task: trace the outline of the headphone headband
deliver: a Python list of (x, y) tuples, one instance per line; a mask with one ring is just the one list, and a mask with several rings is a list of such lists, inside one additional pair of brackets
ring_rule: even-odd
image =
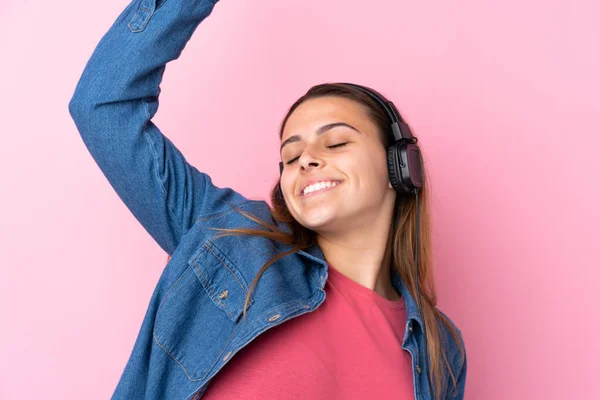
[(415, 143), (419, 140), (413, 136), (410, 129), (401, 116), (394, 104), (378, 92), (373, 89), (370, 89), (363, 86), (351, 83), (342, 82), (338, 84), (350, 86), (360, 90), (367, 94), (379, 104), (385, 111), (388, 115), (391, 122), (391, 127), (394, 138), (394, 143), (398, 141), (403, 140), (411, 143)]

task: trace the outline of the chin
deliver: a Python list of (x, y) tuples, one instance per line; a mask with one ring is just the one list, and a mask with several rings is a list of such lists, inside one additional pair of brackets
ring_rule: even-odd
[(320, 210), (316, 210), (314, 211), (303, 215), (297, 220), (300, 224), (306, 228), (311, 230), (318, 231), (324, 229), (329, 229), (334, 226), (337, 219), (335, 215), (331, 212), (327, 213)]

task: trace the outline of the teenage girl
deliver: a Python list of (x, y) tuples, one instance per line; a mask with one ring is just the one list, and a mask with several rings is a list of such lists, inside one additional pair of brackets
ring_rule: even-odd
[(368, 88), (344, 83), (315, 85), (292, 105), (280, 126), (280, 177), (270, 193), (271, 204), (246, 198), (234, 190), (213, 185), (211, 178), (194, 167), (152, 121), (158, 107), (159, 87), (167, 62), (178, 58), (200, 22), (210, 14), (217, 0), (132, 0), (101, 39), (85, 67), (68, 108), (88, 150), (124, 203), (170, 258), (158, 282), (127, 365), (112, 397), (118, 399), (463, 399), (467, 367), (462, 333), (438, 308), (433, 278), (426, 176), (419, 151), (407, 125), (382, 95)]

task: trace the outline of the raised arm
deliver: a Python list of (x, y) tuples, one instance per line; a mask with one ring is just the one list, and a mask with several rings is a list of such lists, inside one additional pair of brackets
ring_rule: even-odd
[(86, 65), (69, 105), (69, 111), (88, 150), (112, 186), (137, 219), (165, 251), (171, 256), (183, 236), (200, 216), (219, 211), (230, 203), (238, 205), (247, 199), (229, 188), (218, 188), (212, 184), (210, 177), (188, 163), (182, 154), (151, 120), (158, 108), (159, 87), (167, 62), (177, 59), (200, 22), (210, 14), (217, 0), (133, 0), (122, 12), (100, 41)]

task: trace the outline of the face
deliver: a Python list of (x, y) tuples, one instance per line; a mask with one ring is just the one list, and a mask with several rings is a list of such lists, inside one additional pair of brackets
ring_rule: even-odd
[(281, 177), (281, 188), (287, 205), (292, 215), (302, 226), (317, 231), (339, 231), (363, 226), (375, 220), (385, 206), (394, 203), (395, 193), (389, 181), (385, 148), (380, 139), (377, 127), (370, 119), (364, 106), (349, 99), (330, 96), (307, 100), (297, 107), (287, 120), (282, 137), (281, 157), (284, 167)]

